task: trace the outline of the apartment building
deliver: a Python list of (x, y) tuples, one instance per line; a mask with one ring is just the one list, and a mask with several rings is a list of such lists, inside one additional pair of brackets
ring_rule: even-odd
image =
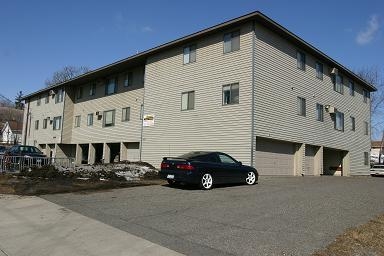
[(175, 156), (194, 150), (224, 151), (246, 164), (255, 166), (262, 175), (369, 175), (370, 125), (370, 93), (376, 89), (345, 67), (259, 12), (254, 12), (173, 41), (96, 70), (64, 83), (26, 95), (24, 143), (39, 146), (49, 155), (75, 157), (78, 164), (83, 163), (110, 162), (118, 160), (145, 161), (158, 166), (164, 156)]

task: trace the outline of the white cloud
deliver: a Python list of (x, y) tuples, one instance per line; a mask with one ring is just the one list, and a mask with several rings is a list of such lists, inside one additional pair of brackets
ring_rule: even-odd
[(370, 18), (366, 28), (362, 31), (359, 32), (356, 38), (356, 42), (360, 45), (364, 45), (370, 43), (374, 38), (376, 34), (380, 27), (379, 20), (378, 16), (374, 14)]
[(149, 26), (145, 26), (143, 27), (142, 27), (141, 31), (144, 32), (153, 32), (153, 29)]

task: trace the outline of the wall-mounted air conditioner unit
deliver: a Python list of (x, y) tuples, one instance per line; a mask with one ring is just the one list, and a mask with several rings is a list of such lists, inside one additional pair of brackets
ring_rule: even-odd
[(49, 93), (49, 95), (55, 95), (56, 94), (54, 90), (50, 90)]
[(99, 111), (96, 111), (95, 115), (97, 116), (101, 115)]
[(336, 112), (336, 108), (332, 106), (328, 105), (326, 105), (325, 108), (328, 113), (332, 114)]
[(338, 69), (336, 68), (332, 68), (331, 73), (333, 75), (338, 75)]

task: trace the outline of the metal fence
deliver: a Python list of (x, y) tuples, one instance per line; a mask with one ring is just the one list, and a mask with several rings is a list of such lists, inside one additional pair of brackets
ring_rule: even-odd
[(47, 166), (52, 165), (50, 166), (60, 167), (68, 169), (72, 169), (75, 167), (74, 158), (61, 158), (39, 157), (17, 156), (8, 156), (0, 155), (0, 171), (5, 172), (3, 171), (15, 172), (31, 168), (39, 168), (43, 166)]

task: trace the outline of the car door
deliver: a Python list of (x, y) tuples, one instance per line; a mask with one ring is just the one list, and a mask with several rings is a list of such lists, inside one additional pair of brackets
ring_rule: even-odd
[(238, 182), (243, 179), (242, 178), (241, 168), (241, 164), (229, 155), (222, 153), (217, 153), (218, 157), (220, 161), (221, 169), (223, 174), (223, 178), (225, 182), (232, 183)]
[(224, 170), (220, 161), (216, 153), (212, 153), (203, 155), (200, 156), (195, 158), (195, 160), (199, 161), (202, 163), (201, 168), (202, 168), (202, 172), (206, 171), (210, 173), (213, 177), (214, 181), (214, 183), (222, 183), (225, 178)]

